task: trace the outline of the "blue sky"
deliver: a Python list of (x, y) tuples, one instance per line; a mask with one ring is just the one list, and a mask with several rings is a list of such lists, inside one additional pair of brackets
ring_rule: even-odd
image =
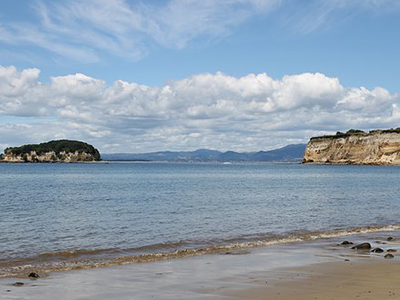
[(49, 139), (62, 138), (79, 139), (91, 142), (105, 152), (137, 152), (163, 150), (189, 150), (199, 148), (248, 151), (273, 148), (290, 143), (306, 142), (310, 136), (354, 128), (400, 127), (399, 106), (400, 32), (400, 2), (393, 0), (233, 0), (107, 1), (103, 0), (29, 1), (3, 2), (0, 14), (0, 101), (3, 107), (0, 111), (0, 148), (27, 142), (39, 142)]

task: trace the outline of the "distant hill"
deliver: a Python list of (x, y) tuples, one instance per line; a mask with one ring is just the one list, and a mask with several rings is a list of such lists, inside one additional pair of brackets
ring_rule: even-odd
[(287, 161), (301, 161), (303, 157), (306, 148), (306, 144), (293, 144), (275, 150), (254, 152), (247, 152), (241, 153), (232, 151), (222, 152), (214, 150), (202, 149), (194, 151), (167, 151), (148, 153), (135, 154), (125, 153), (102, 154), (102, 160), (119, 161), (250, 161), (262, 161), (266, 162)]

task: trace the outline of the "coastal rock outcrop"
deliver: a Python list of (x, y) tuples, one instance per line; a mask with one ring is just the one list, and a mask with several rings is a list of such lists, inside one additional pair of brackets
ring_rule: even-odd
[(62, 140), (58, 140), (56, 141), (51, 141), (46, 143), (25, 145), (20, 147), (13, 147), (5, 149), (3, 154), (0, 157), (0, 162), (74, 162), (100, 161), (100, 154), (98, 150), (91, 145), (80, 141)]
[(400, 128), (395, 129), (383, 130), (374, 130), (369, 132), (365, 132), (358, 130), (350, 130), (345, 133), (338, 132), (336, 135), (316, 137), (311, 138), (307, 146), (303, 159), (303, 163), (340, 164), (357, 164), (380, 165), (400, 165)]

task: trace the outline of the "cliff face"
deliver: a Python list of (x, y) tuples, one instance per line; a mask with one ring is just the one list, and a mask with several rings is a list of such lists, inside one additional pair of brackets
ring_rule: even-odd
[(96, 161), (100, 160), (100, 155), (97, 149), (86, 143), (78, 141), (62, 140), (52, 141), (46, 143), (26, 145), (19, 147), (14, 147), (5, 149), (4, 153), (1, 157), (0, 162), (71, 162), (92, 161)]
[(34, 150), (29, 153), (19, 154), (15, 154), (10, 151), (6, 151), (3, 155), (1, 161), (6, 162), (72, 162), (93, 161), (97, 160), (92, 156), (94, 155), (85, 152), (79, 153), (78, 151), (74, 152), (68, 152), (63, 151), (56, 154), (54, 151), (37, 154)]
[(344, 133), (339, 133), (334, 136), (327, 136), (311, 138), (307, 146), (303, 160), (303, 163), (322, 163), (345, 164), (360, 164), (383, 165), (400, 165), (400, 130), (378, 130), (367, 133), (356, 131)]

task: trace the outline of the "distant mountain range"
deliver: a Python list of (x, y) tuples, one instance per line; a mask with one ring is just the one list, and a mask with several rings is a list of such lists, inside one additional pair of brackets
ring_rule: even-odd
[(129, 153), (124, 153), (102, 154), (101, 156), (103, 160), (116, 161), (175, 161), (179, 162), (196, 161), (220, 161), (224, 162), (235, 161), (255, 161), (274, 162), (281, 161), (286, 162), (291, 161), (289, 162), (301, 161), (303, 157), (306, 148), (306, 144), (293, 144), (275, 150), (254, 152), (247, 152), (241, 153), (232, 151), (222, 152), (214, 150), (202, 149), (191, 151), (167, 151), (148, 153), (133, 154)]

